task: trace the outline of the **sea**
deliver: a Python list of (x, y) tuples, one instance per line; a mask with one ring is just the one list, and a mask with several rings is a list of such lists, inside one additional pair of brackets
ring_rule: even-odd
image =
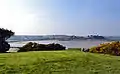
[(72, 41), (66, 41), (52, 40), (44, 40), (40, 41), (24, 41), (16, 42), (12, 42), (8, 43), (12, 46), (10, 47), (21, 47), (28, 43), (29, 42), (35, 42), (41, 44), (45, 44), (54, 43), (58, 43), (66, 47), (67, 48), (88, 48), (99, 45), (99, 44), (107, 42), (111, 42), (110, 41), (100, 40), (86, 40)]
[[(43, 40), (44, 37), (44, 39), (47, 37), (45, 36), (15, 36), (11, 37), (11, 38), (7, 40), (11, 46), (12, 47), (21, 47), (28, 43), (29, 42), (35, 42), (41, 44), (57, 43), (58, 43), (66, 47), (67, 48), (88, 48), (99, 45), (100, 44), (107, 42), (111, 42), (112, 41), (102, 40), (72, 40), (66, 41), (54, 40)], [(112, 37), (107, 37), (107, 38), (116, 40), (120, 40), (120, 37), (116, 37), (110, 36)]]

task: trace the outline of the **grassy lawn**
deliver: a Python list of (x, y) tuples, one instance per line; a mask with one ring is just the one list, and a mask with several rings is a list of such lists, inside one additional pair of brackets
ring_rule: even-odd
[(72, 51), (48, 51), (34, 52), (30, 52), (12, 53), (4, 53), (0, 54), (0, 74), (15, 74), (13, 73), (20, 74), (120, 74), (120, 57), (107, 55), (97, 54), (87, 53), (81, 52), (77, 50), (76, 51), (70, 50)]

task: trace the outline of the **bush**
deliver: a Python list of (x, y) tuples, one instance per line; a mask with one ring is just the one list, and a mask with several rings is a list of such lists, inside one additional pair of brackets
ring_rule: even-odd
[(90, 48), (89, 52), (96, 53), (101, 53), (115, 55), (120, 56), (120, 42), (118, 41), (113, 41), (115, 42), (105, 43), (101, 44), (97, 46)]
[(12, 36), (15, 35), (13, 34), (15, 33), (10, 30), (2, 28), (0, 28), (0, 52), (4, 53), (5, 52), (9, 50), (10, 48), (10, 44), (7, 43), (9, 42), (5, 41)]
[(55, 43), (49, 44), (41, 44), (29, 42), (30, 43), (28, 43), (22, 47), (21, 47), (19, 51), (18, 49), (18, 52), (22, 52), (31, 51), (43, 51), (56, 50), (65, 50), (66, 47), (63, 46), (59, 44), (53, 44)]

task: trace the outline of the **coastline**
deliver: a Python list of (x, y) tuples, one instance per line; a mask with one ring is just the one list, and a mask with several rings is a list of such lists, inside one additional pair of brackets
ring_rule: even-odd
[(26, 41), (14, 42), (8, 43), (12, 46), (10, 47), (14, 47), (9, 50), (14, 51), (19, 49), (16, 47), (21, 47), (29, 42), (35, 42), (41, 44), (46, 44), (53, 43), (57, 43), (61, 44), (67, 48), (67, 49), (70, 48), (89, 48), (95, 46), (96, 46), (102, 43), (110, 42), (112, 41), (102, 40), (80, 40), (78, 41), (74, 40), (70, 41), (66, 41), (52, 40), (45, 40), (39, 41), (40, 40), (36, 41)]

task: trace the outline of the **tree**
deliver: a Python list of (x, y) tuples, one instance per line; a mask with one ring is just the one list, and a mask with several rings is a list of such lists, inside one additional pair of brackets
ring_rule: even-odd
[(2, 28), (0, 28), (0, 52), (5, 52), (9, 50), (10, 48), (10, 44), (9, 46), (8, 42), (6, 42), (7, 39), (14, 35), (14, 34), (15, 33), (10, 30)]

